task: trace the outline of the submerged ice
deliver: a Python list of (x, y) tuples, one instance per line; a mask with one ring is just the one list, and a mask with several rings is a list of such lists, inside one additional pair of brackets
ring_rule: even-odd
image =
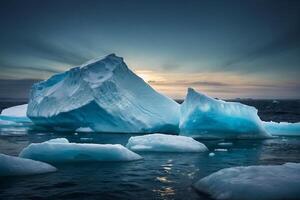
[(134, 151), (145, 151), (166, 152), (203, 152), (208, 150), (206, 146), (203, 144), (189, 137), (172, 135), (158, 134), (149, 134), (151, 135), (138, 136), (130, 137), (126, 146), (128, 148)]
[(238, 167), (234, 167), (220, 170), (202, 179), (195, 184), (195, 188), (199, 191), (210, 195), (215, 199), (224, 199), (241, 200), (239, 199), (250, 200), (256, 199), (259, 200), (266, 200), (297, 199), (300, 195), (299, 185), (300, 185), (300, 163), (287, 163), (283, 165), (260, 166)]
[(181, 106), (180, 127), (180, 134), (193, 137), (210, 138), (265, 138), (270, 136), (264, 129), (260, 119), (257, 114), (257, 110), (253, 107), (234, 102), (226, 102), (221, 100), (217, 100), (203, 94), (197, 92), (189, 87), (187, 97)]
[(56, 168), (46, 163), (40, 162), (41, 161), (36, 161), (29, 159), (21, 158), (13, 156), (9, 156), (4, 154), (0, 154), (0, 176), (16, 176), (27, 175), (40, 174), (44, 173), (53, 172), (57, 170)]
[(129, 161), (141, 159), (142, 157), (119, 144), (95, 144), (73, 143), (69, 143), (68, 139), (62, 138), (57, 138), (41, 143), (33, 143), (23, 149), (19, 155), (20, 157), (32, 159), (51, 163), (62, 162), (71, 162), (94, 161)]
[(178, 131), (179, 104), (167, 97), (158, 93), (129, 69), (121, 57), (111, 54), (101, 60), (93, 60), (81, 66), (73, 68), (66, 72), (59, 74), (53, 76), (47, 80), (34, 84), (31, 90), (30, 99), (27, 112), (28, 117), (36, 124), (54, 128), (60, 130), (64, 129), (75, 130), (81, 127), (89, 128), (95, 131), (104, 132), (128, 132), (133, 133), (174, 132)]

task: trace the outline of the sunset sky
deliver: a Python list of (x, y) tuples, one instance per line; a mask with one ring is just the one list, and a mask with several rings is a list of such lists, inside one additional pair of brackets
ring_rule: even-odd
[(228, 99), (233, 98), (300, 98), (300, 1), (253, 0), (249, 1), (218, 0), (200, 1), (173, 1), (161, 0), (137, 1), (63, 0), (41, 1), (23, 0), (1, 0), (0, 5), (0, 98), (26, 96), (30, 84), (36, 80), (45, 79), (56, 73), (64, 71), (73, 66), (79, 65), (92, 58), (101, 57), (111, 53), (115, 53), (123, 58), (129, 67), (155, 88), (173, 98), (184, 98), (187, 87), (191, 87), (215, 97)]

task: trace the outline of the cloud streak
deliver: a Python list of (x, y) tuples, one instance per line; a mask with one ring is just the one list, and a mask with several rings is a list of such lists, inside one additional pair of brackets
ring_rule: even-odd
[(225, 63), (222, 67), (225, 69), (229, 69), (238, 64), (239, 64), (252, 61), (258, 59), (264, 58), (270, 56), (275, 55), (286, 52), (286, 51), (298, 49), (300, 48), (300, 23), (296, 23), (298, 24), (291, 29), (283, 34), (279, 37), (275, 39), (270, 42), (263, 45), (259, 48), (253, 50), (246, 53), (241, 56), (231, 60)]

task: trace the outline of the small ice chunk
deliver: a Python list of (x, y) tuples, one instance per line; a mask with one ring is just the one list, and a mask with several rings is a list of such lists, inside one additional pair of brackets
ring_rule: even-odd
[(215, 153), (211, 152), (212, 153), (209, 153), (210, 158), (211, 157), (215, 156)]
[(81, 138), (80, 139), (80, 140), (85, 141), (92, 141), (94, 139), (92, 138), (83, 137)]
[(142, 157), (119, 144), (93, 144), (73, 143), (69, 143), (67, 139), (63, 138), (57, 138), (59, 139), (54, 139), (41, 143), (33, 143), (28, 146), (22, 150), (19, 156), (24, 158), (28, 158), (32, 159), (51, 163), (60, 162), (70, 162), (93, 161), (129, 161), (141, 159)]
[(220, 152), (227, 152), (229, 150), (225, 149), (216, 149), (213, 151)]
[(263, 125), (267, 132), (271, 134), (273, 136), (300, 136), (300, 122), (296, 123), (281, 122), (279, 123), (271, 121), (272, 122), (263, 122)]
[(160, 134), (156, 133), (158, 134), (151, 134), (147, 135), (130, 137), (130, 138), (126, 146), (128, 148), (134, 151), (146, 151), (167, 152), (203, 152), (208, 150), (206, 146), (190, 137), (173, 135)]
[(13, 156), (6, 155), (4, 154), (0, 154), (0, 176), (16, 176), (27, 175), (40, 174), (44, 173), (53, 172), (57, 170), (56, 168), (46, 163), (40, 162), (41, 161), (36, 161), (29, 159), (21, 158)]
[(94, 132), (91, 128), (87, 127), (81, 127), (75, 130), (78, 132)]
[(232, 146), (233, 143), (229, 142), (221, 142), (217, 144), (220, 146)]
[(65, 138), (54, 138), (56, 139), (51, 139), (47, 141), (43, 142), (46, 143), (69, 143), (69, 141)]
[(247, 200), (270, 200), (293, 199), (298, 199), (300, 195), (299, 185), (300, 185), (300, 163), (287, 163), (283, 165), (258, 166), (238, 167), (226, 168), (212, 174), (198, 181), (194, 186), (199, 191), (208, 194), (214, 199)]

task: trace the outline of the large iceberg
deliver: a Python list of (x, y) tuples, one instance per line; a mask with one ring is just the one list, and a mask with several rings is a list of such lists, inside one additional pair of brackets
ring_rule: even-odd
[(203, 152), (208, 150), (206, 146), (203, 144), (189, 137), (173, 135), (157, 134), (148, 134), (150, 135), (138, 136), (130, 137), (126, 146), (128, 148), (134, 151), (142, 151), (163, 152)]
[(287, 163), (283, 165), (260, 166), (238, 167), (223, 169), (204, 178), (197, 182), (194, 186), (198, 191), (211, 195), (214, 199), (247, 200), (264, 200), (299, 199), (300, 193), (300, 163)]
[(88, 127), (95, 131), (104, 132), (128, 132), (133, 133), (178, 132), (179, 114), (179, 104), (167, 97), (158, 93), (129, 69), (121, 57), (111, 54), (100, 60), (93, 60), (81, 66), (73, 68), (66, 72), (59, 74), (53, 76), (47, 80), (34, 84), (31, 90), (30, 99), (27, 112), (28, 117), (36, 124), (61, 129), (59, 128), (74, 130), (81, 127)]
[(130, 161), (142, 159), (142, 157), (119, 144), (95, 144), (73, 143), (69, 143), (68, 139), (62, 138), (57, 138), (41, 143), (33, 143), (28, 146), (22, 150), (19, 156), (24, 158), (28, 158), (45, 162), (53, 163), (60, 162), (71, 162), (94, 161)]
[(274, 122), (270, 121), (272, 122), (263, 122), (263, 125), (267, 132), (274, 136), (300, 136), (300, 122), (296, 123), (280, 122), (281, 123)]
[(57, 170), (56, 168), (46, 163), (45, 163), (38, 161), (34, 161), (34, 160), (10, 156), (4, 154), (0, 154), (0, 176), (14, 176), (27, 175), (40, 174), (44, 173), (53, 172)]
[(208, 138), (265, 138), (270, 136), (264, 129), (260, 119), (257, 114), (257, 110), (253, 107), (234, 102), (226, 102), (222, 100), (218, 100), (197, 92), (189, 87), (187, 97), (181, 106), (180, 127), (180, 134), (193, 137)]

